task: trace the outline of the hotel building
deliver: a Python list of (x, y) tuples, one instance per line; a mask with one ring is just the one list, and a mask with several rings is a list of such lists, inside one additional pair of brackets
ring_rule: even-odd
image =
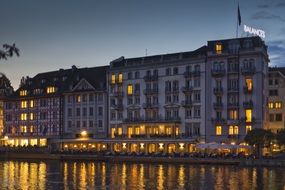
[(285, 68), (283, 67), (271, 67), (273, 68), (269, 68), (268, 83), (269, 95), (268, 99), (269, 117), (269, 129), (274, 132), (278, 132), (278, 130), (285, 129), (285, 109), (284, 105), (285, 97)]
[(186, 52), (151, 56), (126, 59), (122, 57), (111, 62), (108, 74), (109, 110), (109, 135), (113, 141), (111, 147), (113, 151), (127, 151), (136, 152), (141, 151), (149, 153), (159, 151), (169, 152), (188, 151), (193, 150), (193, 144), (200, 142), (241, 143), (247, 132), (255, 128), (261, 128), (267, 125), (267, 83), (268, 61), (267, 48), (260, 37), (249, 37), (247, 38), (209, 41), (207, 45), (191, 52)]

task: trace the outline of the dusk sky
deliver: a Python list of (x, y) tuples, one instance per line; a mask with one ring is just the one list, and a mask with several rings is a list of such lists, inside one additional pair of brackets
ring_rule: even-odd
[[(206, 44), (208, 40), (231, 38), (235, 37), (237, 18), (237, 0), (203, 0), (199, 1), (185, 0), (100, 0), (86, 0), (82, 1), (76, 0), (27, 0), (23, 1), (15, 0), (0, 0), (0, 21), (1, 25), (0, 32), (0, 45), (6, 43), (10, 44), (15, 43), (20, 50), (20, 56), (0, 61), (0, 71), (7, 75), (16, 90), (22, 76), (34, 77), (37, 73), (70, 68), (73, 64), (80, 68), (107, 65), (113, 60), (121, 56), (130, 57), (145, 56), (147, 50), (147, 55), (161, 54), (195, 50), (201, 46)], [(239, 0), (242, 23), (257, 28), (263, 29), (266, 33), (265, 42), (269, 46), (270, 66), (285, 66), (285, 0)], [(247, 36), (240, 27), (240, 36)]]

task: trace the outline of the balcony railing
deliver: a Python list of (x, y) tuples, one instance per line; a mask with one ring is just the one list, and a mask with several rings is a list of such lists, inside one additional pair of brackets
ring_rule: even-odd
[(214, 122), (216, 124), (225, 124), (226, 122), (227, 121), (223, 118), (212, 118), (212, 122)]
[(193, 105), (193, 103), (194, 102), (190, 101), (185, 100), (187, 101), (182, 101), (181, 104), (183, 107), (192, 107)]
[(255, 73), (256, 72), (256, 68), (253, 66), (249, 67), (245, 67), (241, 68), (241, 70), (242, 74), (247, 75), (251, 75)]
[(256, 118), (254, 117), (252, 117), (250, 121), (245, 117), (241, 117), (243, 118), (240, 118), (240, 123), (244, 124), (245, 123), (255, 123), (256, 122)]
[(253, 101), (249, 100), (251, 101), (245, 101), (243, 102), (243, 106), (245, 109), (249, 108), (253, 108)]
[(219, 77), (226, 75), (225, 74), (225, 69), (223, 68), (219, 68), (221, 69), (214, 69), (210, 70), (212, 71), (212, 76)]
[(237, 102), (233, 103), (228, 103), (227, 106), (229, 108), (238, 108), (239, 107), (239, 103)]
[(248, 89), (248, 87), (246, 86), (243, 87), (244, 93), (248, 94), (252, 93), (253, 87), (250, 88), (252, 89)]
[(153, 108), (159, 108), (159, 104), (157, 103), (144, 103), (143, 106), (144, 109)]
[(147, 117), (131, 118), (125, 118), (123, 121), (126, 123), (132, 123), (149, 122), (181, 122), (181, 118), (179, 117), (167, 117), (158, 116), (154, 117)]
[(237, 67), (235, 68), (228, 68), (227, 73), (228, 71), (228, 75), (229, 74), (239, 73), (239, 68)]
[(151, 89), (146, 89), (144, 90), (144, 94), (147, 95), (158, 94), (159, 90), (155, 88)]
[(184, 86), (186, 87), (182, 87), (181, 89), (183, 93), (189, 93), (193, 92), (193, 87), (191, 86)]
[(111, 106), (111, 107), (118, 110), (122, 110), (123, 108), (123, 104), (114, 104), (112, 105)]
[(214, 109), (222, 109), (223, 108), (223, 104), (220, 102), (215, 103), (213, 105)]
[(213, 94), (222, 94), (223, 92), (223, 88), (221, 87), (216, 87), (218, 88), (214, 88), (213, 92), (215, 93)]
[(144, 76), (144, 79), (146, 82), (151, 81), (157, 81), (158, 79), (158, 75), (148, 75)]
[(235, 87), (229, 87), (228, 89), (228, 93), (238, 93), (239, 92), (239, 88)]
[(195, 77), (199, 77), (201, 75), (200, 72), (201, 71), (185, 71), (184, 74), (185, 79), (186, 78)]
[(123, 97), (124, 95), (125, 94), (121, 91), (116, 91), (110, 94), (113, 96), (116, 97)]

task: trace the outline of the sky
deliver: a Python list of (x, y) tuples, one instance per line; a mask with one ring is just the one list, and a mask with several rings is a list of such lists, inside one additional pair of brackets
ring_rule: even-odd
[[(15, 89), (19, 87), (20, 79), (24, 76), (32, 77), (39, 73), (55, 70), (71, 68), (73, 64), (80, 68), (107, 65), (113, 60), (121, 56), (134, 57), (194, 50), (204, 45), (210, 40), (233, 38), (236, 34), (238, 0), (105, 0), (27, 0), (23, 1), (15, 0), (0, 0), (0, 45), (6, 43), (10, 44), (15, 43), (20, 50), (20, 57), (13, 57), (7, 60), (0, 60), (0, 71), (6, 74)], [(285, 66), (285, 0), (239, 0), (242, 23), (266, 31), (265, 41), (268, 46), (270, 61), (270, 66)], [(248, 36), (242, 31), (243, 27), (239, 27), (239, 36)]]

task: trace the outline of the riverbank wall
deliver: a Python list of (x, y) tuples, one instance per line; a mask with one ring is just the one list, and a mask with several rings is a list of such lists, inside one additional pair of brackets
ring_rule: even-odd
[(147, 163), (161, 163), (184, 164), (198, 164), (221, 165), (227, 165), (246, 166), (251, 167), (249, 166), (276, 167), (285, 167), (285, 159), (248, 159), (212, 158), (204, 158), (182, 157), (161, 157), (143, 156), (137, 157), (139, 156), (116, 156), (94, 155), (72, 155), (64, 154), (32, 153), (28, 154), (20, 153), (5, 153), (0, 155), (0, 160), (24, 160), (45, 161), (49, 160), (70, 161), (95, 161), (118, 162), (124, 162)]

